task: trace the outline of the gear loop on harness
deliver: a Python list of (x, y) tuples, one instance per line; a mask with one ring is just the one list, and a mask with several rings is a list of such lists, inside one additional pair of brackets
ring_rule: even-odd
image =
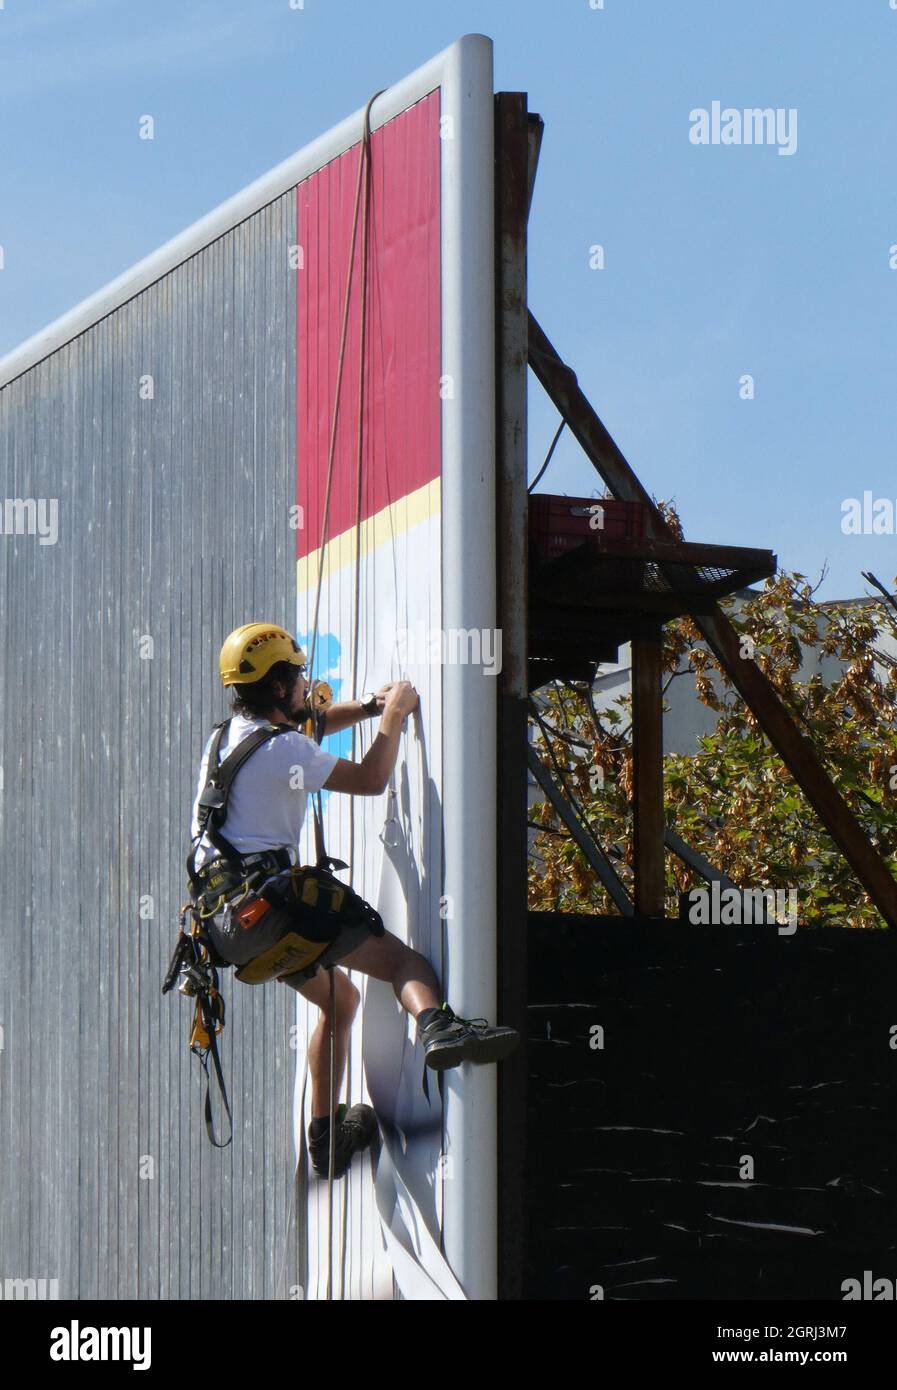
[[(233, 1126), (230, 1106), (219, 1057), (217, 1036), (225, 1026), (225, 1005), (218, 986), (218, 975), (210, 954), (209, 945), (193, 903), (187, 903), (181, 910), (179, 918), (179, 937), (162, 988), (163, 995), (169, 992), (180, 977), (179, 992), (196, 1000), (193, 1027), (189, 1043), (190, 1051), (199, 1058), (206, 1078), (204, 1109), (205, 1126), (210, 1143), (217, 1148), (227, 1148), (233, 1140)], [(226, 1141), (220, 1142), (215, 1135), (211, 1104), (211, 1079), (209, 1067), (211, 1057), (230, 1132)], [(192, 918), (189, 932), (185, 930), (188, 916)]]
[(198, 913), (199, 917), (204, 920), (213, 917), (227, 906), (232, 910), (245, 901), (251, 890), (251, 880), (248, 876), (243, 882), (238, 896), (229, 897), (226, 893), (220, 894), (214, 906), (206, 910), (200, 909)]

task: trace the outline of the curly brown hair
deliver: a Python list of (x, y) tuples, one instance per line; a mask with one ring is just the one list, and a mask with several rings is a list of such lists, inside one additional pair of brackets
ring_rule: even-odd
[(287, 661), (283, 661), (274, 665), (261, 681), (247, 684), (237, 684), (232, 687), (232, 708), (235, 713), (251, 717), (265, 717), (272, 708), (279, 708), (279, 703), (273, 687), (279, 682), (286, 688), (285, 702), (289, 702), (296, 682), (299, 678), (299, 668)]

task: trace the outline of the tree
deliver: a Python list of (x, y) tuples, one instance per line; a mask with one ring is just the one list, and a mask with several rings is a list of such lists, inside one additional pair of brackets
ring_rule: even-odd
[[(720, 715), (714, 733), (700, 739), (694, 756), (668, 755), (664, 758), (666, 822), (689, 844), (743, 888), (797, 889), (800, 924), (872, 927), (884, 925), (869, 898), (749, 710), (688, 618), (668, 624), (664, 634), (665, 693), (673, 681), (691, 673), (699, 700)], [(730, 600), (723, 605), (741, 638), (744, 654), (752, 654), (813, 744), (833, 780), (891, 870), (897, 877), (897, 662), (886, 644), (897, 650), (897, 606), (887, 595), (868, 604), (820, 605), (805, 575), (782, 572), (738, 607)], [(534, 712), (537, 752), (553, 776), (582, 806), (586, 822), (632, 892), (633, 831), (631, 813), (632, 763), (630, 696), (598, 712), (589, 686), (556, 683), (539, 692), (540, 710)], [(548, 801), (532, 809), (539, 829), (529, 867), (529, 905), (533, 909), (616, 913), (615, 906)], [(667, 854), (666, 913), (678, 916), (678, 893), (703, 882), (685, 863)], [(829, 659), (830, 675), (804, 669), (812, 656)]]

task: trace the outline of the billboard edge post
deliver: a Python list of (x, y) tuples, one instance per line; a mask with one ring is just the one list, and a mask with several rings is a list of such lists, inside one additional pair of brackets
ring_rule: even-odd
[[(452, 383), (452, 395), (443, 401), (442, 630), (496, 630), (495, 513), (494, 93), (492, 40), (469, 34), (449, 51), (443, 79), (443, 113), (451, 118), (442, 145), (443, 232), (443, 284), (442, 377)], [(497, 680), (476, 662), (446, 661), (443, 667), (443, 824), (446, 850), (443, 892), (454, 913), (447, 923), (450, 946), (444, 987), (462, 1013), (490, 1015), (496, 1007), (496, 828), (495, 821)], [(457, 1179), (448, 1185), (442, 1225), (445, 1255), (469, 1300), (496, 1299), (496, 1216), (498, 1188), (495, 1130), (497, 1086), (496, 1067), (465, 1067), (463, 1075), (450, 1073), (445, 1082), (446, 1125)]]
[(498, 1297), (503, 1300), (522, 1299), (525, 1250), (526, 1059), (527, 979), (527, 670), (527, 381), (528, 363), (527, 284), (527, 230), (532, 168), (531, 136), (526, 93), (496, 94), (496, 451), (498, 619), (502, 634), (502, 668), (499, 679), (497, 824), (498, 830), (498, 1017), (502, 1023), (520, 1030), (522, 1045), (499, 1069), (497, 1145), (500, 1178), (498, 1216)]

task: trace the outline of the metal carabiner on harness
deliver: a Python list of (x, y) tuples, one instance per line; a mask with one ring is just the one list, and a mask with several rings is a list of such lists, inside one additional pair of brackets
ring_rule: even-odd
[[(225, 1005), (219, 989), (217, 971), (211, 959), (198, 914), (191, 903), (181, 908), (178, 941), (162, 987), (162, 993), (167, 994), (178, 981), (178, 992), (197, 1001), (189, 1048), (199, 1059), (206, 1077), (204, 1115), (207, 1134), (212, 1145), (217, 1148), (229, 1147), (233, 1137), (232, 1117), (218, 1052), (217, 1039), (225, 1024)], [(211, 1081), (208, 1064), (210, 1055), (231, 1132), (225, 1142), (220, 1142), (215, 1136), (210, 1097)], [(185, 929), (187, 915), (193, 916), (193, 926), (189, 934)]]

